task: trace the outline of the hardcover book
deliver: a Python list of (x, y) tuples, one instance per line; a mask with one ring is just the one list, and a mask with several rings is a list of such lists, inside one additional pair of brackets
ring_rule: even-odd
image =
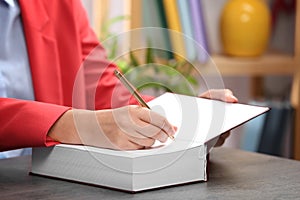
[(207, 181), (207, 155), (218, 138), (219, 135), (228, 131), (246, 122), (255, 117), (268, 111), (268, 107), (263, 107), (247, 105), (236, 103), (226, 103), (219, 101), (188, 96), (169, 93), (166, 93), (149, 102), (151, 109), (165, 116), (170, 122), (178, 127), (174, 141), (170, 140), (163, 144), (158, 142), (154, 144), (151, 148), (141, 150), (123, 151), (76, 145), (69, 145), (61, 144), (53, 147), (43, 148), (34, 148), (32, 156), (32, 166), (31, 173), (51, 177), (89, 184), (118, 189), (131, 192), (135, 192), (157, 188), (193, 182)]

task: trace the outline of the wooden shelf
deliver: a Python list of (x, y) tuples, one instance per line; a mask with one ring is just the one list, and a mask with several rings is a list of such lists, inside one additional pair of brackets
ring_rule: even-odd
[(201, 73), (214, 73), (216, 66), (221, 75), (226, 76), (255, 76), (278, 75), (293, 75), (295, 71), (295, 64), (294, 57), (291, 55), (276, 53), (269, 53), (258, 57), (233, 57), (222, 55), (212, 55), (212, 62), (200, 66)]
[(300, 123), (299, 125), (300, 117), (300, 67), (300, 18), (300, 0), (296, 0), (296, 14), (295, 35), (295, 65), (297, 70), (294, 75), (293, 90), (294, 92), (292, 96), (292, 100), (295, 104), (296, 113), (295, 114), (295, 125), (294, 130), (295, 128), (294, 141), (294, 158), (298, 160), (300, 160)]

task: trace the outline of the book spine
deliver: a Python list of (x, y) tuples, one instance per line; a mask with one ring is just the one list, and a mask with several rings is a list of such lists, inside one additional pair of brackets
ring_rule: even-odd
[(221, 13), (225, 4), (228, 0), (208, 0), (210, 1), (205, 0), (201, 0), (202, 11), (204, 20), (205, 28), (206, 33), (207, 37), (208, 48), (210, 53), (222, 53), (222, 47), (219, 32), (220, 34), (219, 22), (221, 15)]
[(174, 58), (171, 52), (172, 48), (172, 47), (169, 35), (167, 31), (167, 25), (166, 18), (161, 0), (143, 0), (142, 5), (143, 10), (142, 12), (143, 22), (143, 26), (146, 27), (153, 27), (153, 29), (149, 29), (145, 32), (146, 36), (146, 40), (150, 42), (153, 47), (158, 49), (155, 49), (155, 53), (158, 54), (159, 57), (167, 59), (172, 59)]
[(188, 60), (191, 61), (195, 61), (196, 59), (195, 43), (193, 37), (193, 31), (192, 27), (191, 18), (189, 10), (190, 10), (189, 6), (188, 1), (182, 0), (177, 0), (178, 7), (179, 13), (180, 22), (181, 22), (182, 31), (184, 35), (184, 41), (187, 57)]
[(198, 59), (199, 62), (203, 63), (207, 61), (209, 57), (208, 51), (208, 47), (206, 34), (203, 16), (201, 4), (199, 0), (191, 0), (189, 1), (190, 5), (190, 10), (193, 28), (194, 37), (197, 43), (196, 48)]
[(174, 31), (170, 31), (170, 36), (173, 48), (174, 54), (175, 59), (182, 61), (186, 56), (184, 45), (183, 36), (181, 31), (181, 27), (179, 19), (178, 10), (176, 2), (176, 0), (163, 0), (163, 6), (165, 11), (167, 23), (168, 28)]
[(272, 105), (270, 110), (267, 114), (263, 129), (262, 135), (260, 141), (258, 149), (258, 152), (263, 153), (279, 156), (283, 155), (282, 154), (282, 148), (284, 139), (284, 135), (287, 134), (286, 131), (288, 127), (288, 124), (292, 122), (288, 119), (291, 119), (292, 111), (291, 113), (291, 108), (287, 106), (283, 103), (279, 103), (279, 105)]

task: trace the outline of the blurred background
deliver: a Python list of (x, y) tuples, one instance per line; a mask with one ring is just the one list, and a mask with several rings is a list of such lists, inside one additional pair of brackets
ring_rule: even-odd
[[(241, 103), (247, 103), (270, 106), (272, 110), (267, 114), (252, 121), (232, 131), (231, 137), (226, 141), (225, 146), (290, 158), (300, 159), (300, 150), (297, 144), (299, 140), (299, 133), (296, 119), (299, 102), (298, 93), (297, 66), (299, 62), (299, 45), (295, 42), (300, 40), (295, 37), (296, 25), (296, 0), (193, 0), (187, 1), (171, 0), (82, 0), (87, 12), (92, 26), (98, 36), (100, 41), (104, 41), (108, 38), (133, 29), (145, 27), (160, 27), (174, 30), (186, 35), (201, 45), (208, 52), (221, 74), (223, 79), (225, 88), (231, 89), (238, 98)], [(141, 54), (137, 52), (130, 53), (129, 57), (116, 60), (122, 70), (126, 71), (138, 64), (142, 65), (155, 59), (164, 60), (164, 64), (170, 67), (176, 67), (184, 69), (191, 64), (199, 65), (204, 72), (208, 69), (211, 62), (200, 56), (200, 52), (192, 48), (186, 39), (181, 43), (170, 36), (163, 35), (161, 41), (166, 42), (167, 48), (181, 48), (182, 57), (176, 55), (167, 55), (161, 56), (162, 52), (147, 51)], [(126, 45), (123, 41), (115, 41), (105, 46), (111, 59), (115, 59), (117, 52), (141, 42), (137, 38), (129, 40)], [(190, 82), (199, 87), (195, 87), (197, 94), (207, 89), (201, 79), (191, 73)], [(217, 78), (208, 72), (205, 78), (213, 80)], [(188, 65), (184, 61), (183, 57), (188, 58)], [(146, 53), (146, 59), (142, 58)]]

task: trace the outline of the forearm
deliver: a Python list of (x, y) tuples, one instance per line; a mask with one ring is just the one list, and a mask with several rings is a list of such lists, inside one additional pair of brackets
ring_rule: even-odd
[(27, 101), (14, 99), (4, 98), (0, 98), (0, 114), (1, 112), (0, 121), (0, 151), (2, 151), (26, 147), (43, 146), (47, 146), (52, 145), (58, 143), (50, 140), (47, 141), (47, 134), (50, 129), (60, 116), (70, 108), (66, 107), (50, 104), (37, 102), (35, 101)]

